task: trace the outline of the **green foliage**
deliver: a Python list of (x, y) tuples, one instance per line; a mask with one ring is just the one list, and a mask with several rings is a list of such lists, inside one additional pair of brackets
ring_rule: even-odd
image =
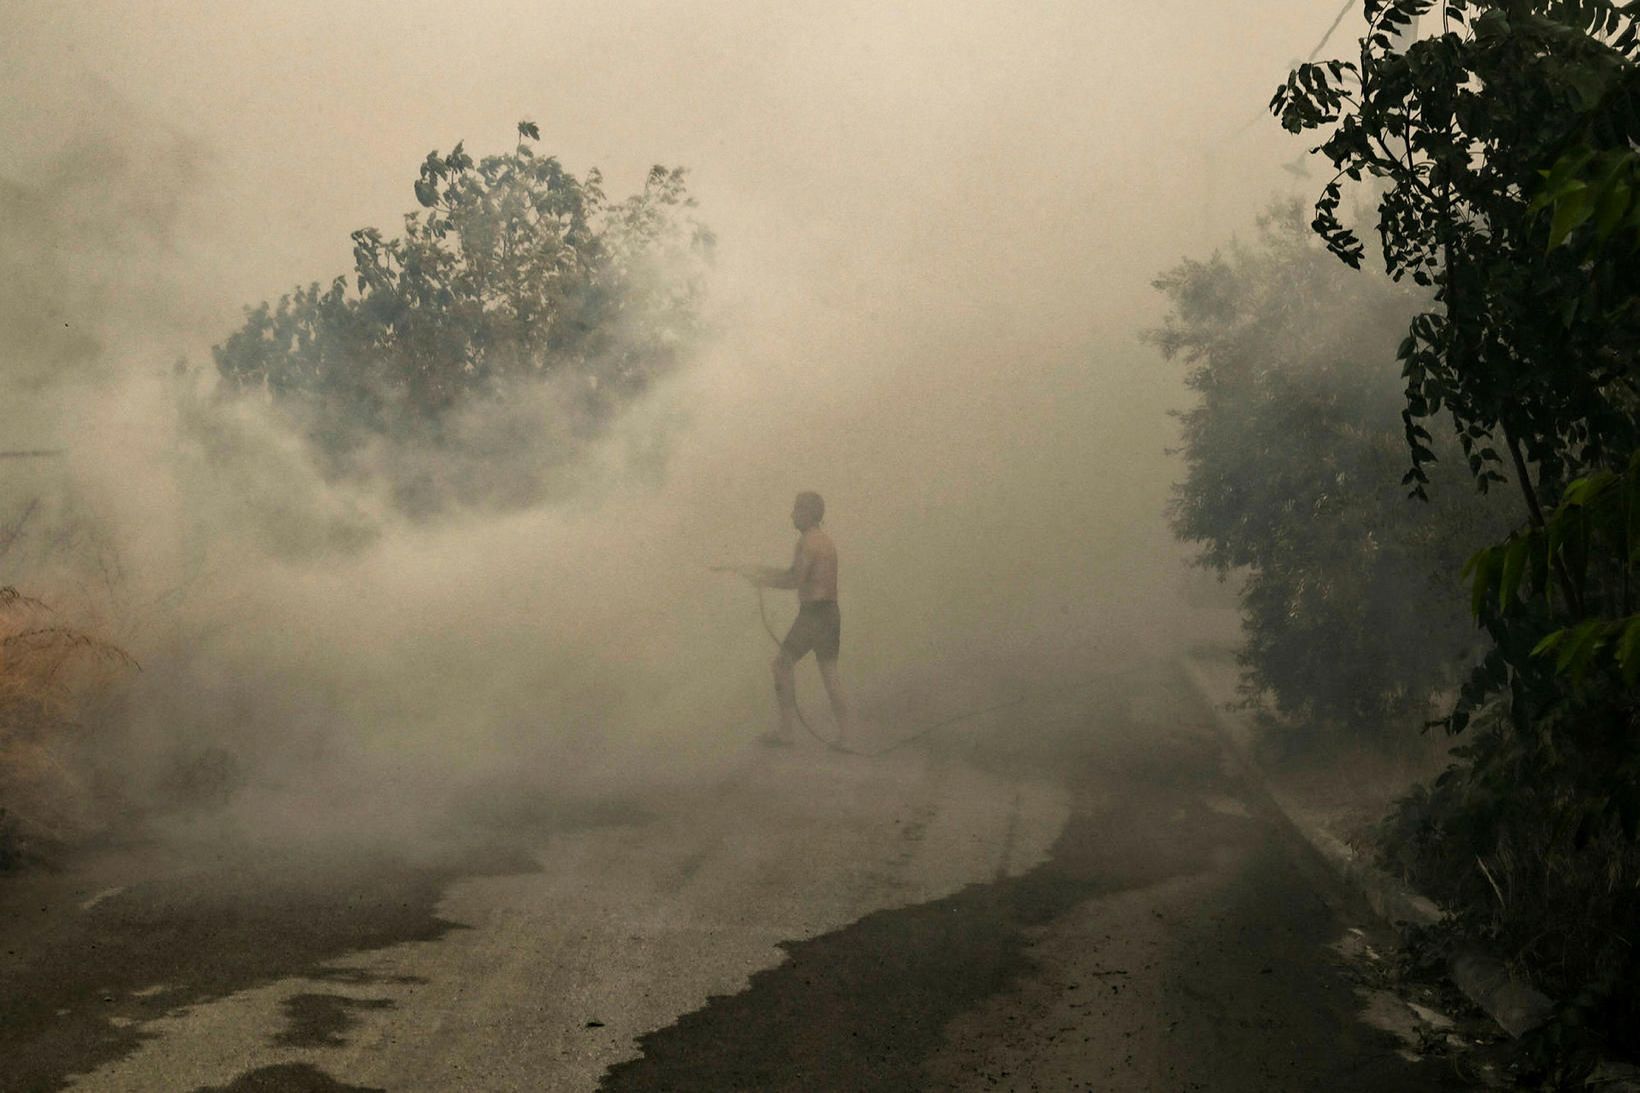
[[(1596, 1), (1455, 0), (1438, 6), (1430, 0), (1368, 0), (1370, 28), (1357, 61), (1301, 66), (1276, 93), (1272, 105), (1289, 130), (1329, 129), (1320, 150), (1338, 171), (1316, 206), (1315, 227), (1336, 255), (1355, 267), (1366, 257), (1363, 243), (1339, 218), (1343, 180), (1372, 176), (1383, 184), (1377, 227), (1388, 272), (1435, 288), (1442, 309), (1418, 316), (1400, 350), (1406, 384), (1404, 427), (1412, 458), (1407, 483), (1422, 493), (1431, 456), (1425, 421), (1446, 414), (1482, 487), (1512, 476), (1528, 491), (1526, 468), (1533, 465), (1551, 495), (1580, 468), (1623, 457), (1636, 442), (1630, 365), (1640, 334), (1624, 264), (1588, 265), (1576, 249), (1549, 247), (1584, 212), (1567, 210), (1556, 223), (1534, 208), (1533, 194), (1568, 152), (1591, 153), (1591, 163), (1640, 139), (1640, 91), (1635, 72), (1637, 25), (1624, 6)], [(1401, 47), (1394, 38), (1415, 16), (1441, 18), (1440, 32)], [(1590, 212), (1579, 231), (1599, 230)]]
[[(1377, 227), (1388, 271), (1434, 288), (1437, 309), (1415, 317), (1399, 351), (1405, 382), (1403, 428), (1412, 463), (1404, 482), (1423, 495), (1436, 453), (1425, 423), (1445, 417), (1480, 488), (1512, 481), (1522, 503), (1518, 528), (1468, 562), (1472, 609), (1492, 645), (1460, 692), (1447, 727), (1469, 735), (1454, 766), (1429, 793), (1402, 805), (1395, 852), (1406, 868), (1447, 900), (1467, 928), (1497, 938), (1564, 1003), (1560, 1020), (1541, 1042), (1585, 1059), (1589, 1031), (1633, 1030), (1640, 968), (1631, 940), (1640, 932), (1640, 703), (1635, 690), (1640, 644), (1632, 592), (1640, 480), (1640, 403), (1634, 367), (1640, 347), (1640, 275), (1635, 150), (1640, 144), (1640, 7), (1598, 0), (1366, 0), (1370, 29), (1356, 61), (1307, 66), (1293, 73), (1271, 103), (1289, 130), (1327, 129), (1320, 150), (1339, 172), (1318, 200), (1314, 227), (1337, 257), (1360, 267), (1365, 248), (1339, 217), (1343, 180), (1373, 178), (1381, 189)], [(1438, 32), (1405, 44), (1397, 36), (1416, 17), (1439, 21)]]
[(1173, 305), (1163, 327), (1151, 335), (1169, 358), (1183, 358), (1199, 403), (1179, 417), (1187, 471), (1169, 510), (1176, 535), (1201, 545), (1200, 562), (1222, 574), (1246, 575), (1242, 589), (1244, 690), (1269, 697), (1287, 722), (1311, 733), (1328, 726), (1382, 739), (1399, 724), (1426, 720), (1432, 695), (1451, 685), (1476, 643), (1455, 572), (1469, 548), (1504, 529), (1495, 505), (1475, 495), (1455, 464), (1431, 504), (1410, 503), (1396, 482), (1400, 463), (1399, 394), (1390, 363), (1397, 335), (1423, 298), (1384, 279), (1356, 277), (1337, 265), (1307, 229), (1299, 205), (1280, 205), (1262, 220), (1257, 238), (1204, 262), (1185, 262), (1156, 282)]
[(407, 215), (399, 237), (369, 227), (353, 233), (354, 276), (297, 289), (277, 302), (248, 309), (244, 326), (212, 351), (226, 389), (237, 394), (263, 392), (300, 423), (329, 472), (360, 475), (406, 465), (394, 452), (501, 463), (511, 474), (394, 481), (398, 498), (408, 509), (436, 509), (449, 502), (522, 504), (546, 489), (549, 469), (572, 458), (620, 406), (677, 366), (699, 334), (698, 304), (712, 235), (692, 219), (682, 170), (654, 167), (640, 193), (618, 203), (606, 200), (598, 171), (578, 178), (554, 158), (537, 154), (538, 128), (523, 121), (514, 151), (476, 161), (458, 144), (449, 154), (428, 153), (413, 187), (420, 210)]
[(1632, 149), (1611, 149), (1600, 153), (1585, 147), (1566, 152), (1550, 169), (1540, 172), (1545, 182), (1529, 209), (1534, 212), (1552, 208), (1548, 248), (1562, 247), (1579, 228), (1589, 225), (1591, 241), (1600, 248), (1613, 243), (1625, 243), (1631, 247), (1640, 245), (1640, 155)]

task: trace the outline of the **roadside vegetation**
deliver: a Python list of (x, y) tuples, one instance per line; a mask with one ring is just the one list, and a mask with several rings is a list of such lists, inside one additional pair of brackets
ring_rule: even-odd
[(427, 518), (457, 507), (518, 508), (561, 492), (578, 455), (602, 433), (616, 412), (684, 362), (702, 334), (699, 308), (714, 237), (694, 216), (682, 169), (653, 167), (639, 193), (611, 201), (595, 168), (580, 177), (537, 149), (539, 129), (522, 121), (513, 151), (476, 160), (459, 143), (448, 153), (429, 152), (412, 187), (419, 208), (405, 216), (402, 235), (367, 227), (352, 233), (354, 270), (324, 285), (312, 284), (248, 309), (243, 326), (212, 351), (224, 398), (263, 398), (301, 434), (327, 477), (383, 483), (401, 512)]
[(1163, 325), (1149, 335), (1166, 357), (1183, 363), (1197, 402), (1179, 415), (1185, 472), (1168, 510), (1175, 535), (1200, 546), (1199, 563), (1239, 587), (1245, 640), (1239, 655), (1245, 696), (1265, 706), (1277, 726), (1267, 743), (1281, 751), (1313, 751), (1360, 738), (1390, 749), (1403, 739), (1403, 726), (1430, 718), (1437, 695), (1453, 688), (1479, 645), (1458, 573), (1470, 545), (1506, 528), (1494, 500), (1476, 494), (1457, 460), (1433, 472), (1444, 481), (1427, 505), (1409, 505), (1398, 481), (1405, 455), (1399, 424), (1400, 388), (1389, 362), (1406, 323), (1428, 298), (1382, 276), (1356, 275), (1333, 259), (1310, 230), (1300, 202), (1283, 200), (1262, 217), (1255, 234), (1204, 261), (1185, 261), (1155, 282), (1171, 304)]
[(99, 831), (101, 822), (88, 755), (96, 743), (88, 738), (99, 728), (85, 719), (87, 694), (114, 674), (136, 668), (135, 662), (119, 647), (88, 632), (62, 624), (46, 604), (8, 586), (0, 587), (0, 872), (50, 855)]
[[(1483, 941), (1559, 1002), (1553, 1019), (1526, 1042), (1533, 1077), (1548, 1087), (1578, 1083), (1601, 1052), (1634, 1053), (1640, 996), (1640, 480), (1640, 9), (1606, 0), (1365, 0), (1369, 29), (1355, 57), (1302, 64), (1277, 91), (1271, 109), (1293, 133), (1316, 132), (1332, 174), (1313, 210), (1314, 237), (1345, 270), (1373, 265), (1421, 294), (1392, 346), (1379, 334), (1343, 352), (1302, 333), (1337, 321), (1328, 288), (1306, 293), (1314, 256), (1267, 229), (1260, 248), (1180, 268), (1160, 282), (1175, 307), (1161, 344), (1192, 363), (1201, 402), (1184, 420), (1189, 474), (1174, 505), (1175, 530), (1204, 544), (1207, 565), (1245, 568), (1246, 677), (1303, 731), (1331, 723), (1383, 739), (1426, 728), (1418, 712), (1472, 652), (1432, 727), (1458, 738), (1451, 767), (1405, 800), (1385, 826), (1388, 861), (1449, 911), (1448, 942)], [(1383, 285), (1364, 271), (1346, 293), (1366, 317)], [(1382, 445), (1387, 411), (1399, 437), (1397, 465), (1366, 455)], [(1368, 246), (1349, 211), (1351, 196), (1374, 202)], [(1214, 482), (1212, 461), (1256, 478)], [(1394, 574), (1394, 603), (1382, 604), (1379, 573)], [(1399, 391), (1386, 406), (1385, 376), (1400, 371)], [(1206, 320), (1203, 300), (1225, 315)]]

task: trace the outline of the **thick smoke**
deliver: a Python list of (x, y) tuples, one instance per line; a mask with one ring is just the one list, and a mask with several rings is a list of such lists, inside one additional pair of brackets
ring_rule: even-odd
[[(609, 71), (559, 70), (548, 88), (534, 68), (469, 114), (428, 95), (295, 112), (258, 96), (293, 89), (300, 65), (255, 47), (256, 27), (205, 10), (156, 16), (168, 31), (21, 16), (17, 41), (46, 56), (75, 32), (99, 58), (126, 34), (151, 58), (180, 63), (197, 35), (222, 35), (191, 91), (164, 94), (122, 61), (101, 85), (61, 84), (13, 107), (57, 118), (68, 143), (37, 137), (1, 200), (9, 275), (27, 289), (0, 313), (11, 378), (29, 393), (5, 418), (17, 446), (67, 449), (6, 486), (12, 508), (39, 494), (53, 507), (6, 579), (84, 604), (144, 666), (106, 716), (124, 726), (99, 759), (138, 798), (227, 803), (257, 829), (335, 819), (393, 827), (480, 787), (630, 784), (707, 769), (742, 747), (770, 718), (766, 643), (750, 591), (708, 565), (788, 556), (791, 494), (817, 488), (843, 554), (844, 670), (869, 737), (888, 741), (923, 721), (1168, 648), (1189, 630), (1178, 604), (1179, 556), (1162, 523), (1177, 380), (1134, 335), (1154, 314), (1147, 281), (1197, 240), (1201, 148), (1256, 108), (1286, 57), (1248, 63), (1246, 107), (1204, 117), (1165, 81), (1137, 96), (1134, 49), (1158, 58), (1207, 46), (1134, 19), (1092, 20), (1070, 5), (1015, 24), (1012, 10), (816, 18), (702, 11), (690, 26), (665, 13), (618, 43), (597, 26), (557, 28), (555, 44), (609, 59)], [(412, 169), (427, 147), (509, 131), (525, 94), (557, 108), (542, 119), (548, 150), (636, 185), (647, 158), (683, 161), (721, 246), (707, 343), (694, 364), (634, 404), (574, 467), (578, 486), (553, 503), (411, 523), (368, 481), (329, 481), (291, 429), (253, 403), (213, 404), (207, 347), (231, 331), (238, 306), (343, 270), (347, 230), (404, 212)], [(201, 106), (248, 55), (271, 89), (235, 91), (268, 108), (251, 123)], [(675, 113), (683, 69), (703, 80), (712, 127), (690, 126)], [(501, 4), (471, 25), (516, 34), (523, 9)], [(91, 553), (47, 547), (67, 527), (98, 546)], [(474, 30), (450, 28), (446, 48), (483, 52)], [(730, 66), (696, 55), (738, 40), (745, 52)], [(1240, 210), (1263, 201), (1262, 186), (1214, 199)], [(332, 72), (323, 41), (301, 63)]]

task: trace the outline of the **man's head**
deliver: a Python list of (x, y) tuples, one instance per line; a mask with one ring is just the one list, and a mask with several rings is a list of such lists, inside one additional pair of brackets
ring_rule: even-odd
[(825, 510), (824, 501), (818, 493), (811, 491), (803, 491), (796, 496), (792, 512), (793, 523), (799, 531), (805, 531), (820, 524), (823, 519)]

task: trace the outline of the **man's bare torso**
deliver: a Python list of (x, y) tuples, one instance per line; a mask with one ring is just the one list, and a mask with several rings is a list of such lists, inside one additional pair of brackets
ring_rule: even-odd
[(798, 597), (801, 603), (832, 601), (837, 600), (838, 570), (838, 558), (835, 546), (828, 534), (821, 528), (813, 527), (804, 532), (799, 538), (794, 556), (793, 571), (796, 576)]

